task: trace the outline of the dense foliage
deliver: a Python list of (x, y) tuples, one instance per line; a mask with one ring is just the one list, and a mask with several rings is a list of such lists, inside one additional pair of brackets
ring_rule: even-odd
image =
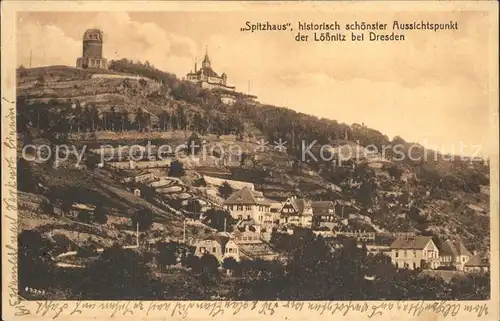
[[(23, 231), (19, 237), (19, 277), (21, 295), (27, 295), (23, 288), (28, 287), (47, 291), (59, 299), (209, 299), (218, 294), (220, 284), (228, 277), (232, 281), (231, 290), (224, 295), (225, 299), (242, 300), (395, 300), (402, 299), (450, 300), (454, 299), (471, 300), (489, 299), (490, 293), (489, 274), (473, 274), (455, 277), (448, 283), (437, 277), (427, 276), (418, 271), (396, 270), (392, 265), (389, 258), (383, 255), (366, 255), (366, 249), (358, 247), (355, 242), (346, 239), (341, 248), (332, 251), (330, 245), (320, 237), (314, 237), (311, 231), (299, 230), (294, 236), (274, 234), (272, 241), (288, 259), (286, 263), (260, 260), (237, 262), (231, 259), (224, 260), (221, 265), (213, 255), (205, 255), (200, 258), (194, 256), (179, 243), (163, 243), (158, 246), (157, 262), (165, 273), (179, 276), (182, 280), (165, 281), (153, 275), (147, 253), (121, 249), (118, 245), (107, 249), (97, 259), (89, 261), (84, 269), (58, 269), (50, 258), (55, 246), (36, 231)], [(181, 262), (190, 272), (166, 268), (176, 264), (181, 257)], [(94, 256), (98, 255), (90, 249), (81, 249), (82, 256)], [(219, 267), (231, 272), (230, 277), (219, 271)]]

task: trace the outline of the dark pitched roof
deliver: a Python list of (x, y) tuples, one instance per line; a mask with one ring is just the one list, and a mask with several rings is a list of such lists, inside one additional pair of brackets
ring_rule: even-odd
[(247, 187), (245, 187), (231, 195), (228, 199), (224, 201), (224, 205), (257, 205), (270, 206), (271, 204), (263, 195), (262, 193), (254, 191)]
[(225, 247), (225, 246), (229, 240), (229, 237), (223, 235), (217, 234), (213, 234), (204, 239), (205, 240), (211, 240), (215, 241), (221, 245), (221, 247)]
[(205, 67), (206, 68), (201, 68), (198, 72), (199, 74), (203, 74), (205, 76), (209, 77), (220, 78), (219, 76), (213, 69)]
[(329, 211), (330, 208), (334, 208), (335, 205), (333, 201), (315, 201), (311, 204), (313, 211), (313, 215), (326, 215), (330, 214)]
[(187, 74), (188, 76), (197, 75), (202, 75), (208, 77), (217, 78), (221, 78), (212, 68), (208, 67), (203, 67), (198, 70), (193, 71), (195, 72), (190, 72)]
[(442, 244), (441, 251), (441, 255), (449, 255), (454, 257), (462, 255), (468, 256), (472, 256), (471, 254), (463, 244), (462, 242), (458, 241), (452, 242), (451, 240), (447, 240)]
[(394, 241), (391, 245), (391, 248), (396, 249), (420, 249), (418, 250), (424, 249), (427, 244), (431, 241), (432, 241), (432, 237), (430, 236), (416, 236), (412, 238), (399, 238), (395, 240)]
[(480, 266), (489, 266), (489, 265), (487, 261), (482, 259), (478, 256), (472, 256), (465, 264), (465, 266), (471, 267)]
[[(307, 209), (311, 206), (311, 202), (304, 199), (300, 199), (291, 197), (291, 198), (288, 199), (295, 210), (297, 211), (298, 215), (302, 215), (306, 209)], [(285, 213), (284, 213), (285, 215), (287, 214)]]

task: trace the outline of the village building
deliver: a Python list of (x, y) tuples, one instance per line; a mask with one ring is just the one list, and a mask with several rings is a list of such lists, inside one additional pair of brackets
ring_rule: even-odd
[(337, 220), (335, 204), (333, 201), (317, 201), (312, 203), (313, 216), (312, 221), (312, 227), (315, 228), (322, 226), (326, 226), (331, 229), (335, 225)]
[(439, 266), (439, 250), (431, 236), (414, 236), (416, 237), (400, 238), (396, 239), (391, 245), (391, 262), (398, 268), (404, 268), (412, 270), (422, 268), (422, 269), (429, 268), (434, 269)]
[[(234, 231), (232, 239), (234, 243), (238, 249), (237, 253), (239, 254), (239, 260), (244, 259), (255, 260), (253, 259), (271, 260), (275, 259), (277, 255), (269, 245), (261, 239), (263, 235), (260, 225), (255, 225), (243, 224)], [(227, 253), (227, 255), (231, 255), (231, 253)]]
[(478, 255), (474, 255), (465, 263), (464, 268), (464, 272), (470, 273), (487, 272), (489, 271), (489, 263), (487, 259), (481, 259)]
[(262, 240), (262, 231), (260, 225), (255, 225), (252, 220), (244, 224), (239, 224), (232, 233), (223, 232), (212, 235), (203, 240), (199, 241), (196, 245), (195, 255), (200, 257), (205, 254), (210, 254), (215, 256), (220, 262), (229, 257), (234, 259), (238, 262), (242, 260), (252, 260), (257, 259), (268, 260), (272, 260), (277, 257), (277, 253), (275, 253), (269, 244)]
[(304, 199), (299, 199), (295, 197), (289, 197), (283, 204), (280, 210), (280, 224), (294, 225), (299, 227), (310, 228), (312, 227), (313, 210), (311, 201)]
[(458, 241), (454, 242), (450, 240), (446, 240), (441, 246), (440, 255), (440, 262), (442, 266), (452, 266), (459, 270), (464, 270), (465, 265), (473, 255), (469, 252), (462, 242)]
[(235, 86), (228, 85), (227, 77), (226, 73), (219, 74), (213, 70), (210, 59), (208, 55), (208, 51), (206, 51), (201, 68), (198, 69), (197, 62), (194, 65), (194, 70), (192, 70), (186, 75), (185, 80), (189, 81), (196, 84), (200, 87), (210, 90), (217, 95), (224, 104), (232, 105), (239, 99), (246, 101), (248, 103), (255, 103), (257, 98), (257, 97), (249, 93), (245, 94), (240, 92), (235, 92)]
[(224, 72), (219, 76), (212, 68), (210, 59), (208, 55), (208, 51), (206, 51), (202, 65), (200, 69), (197, 68), (197, 64), (195, 61), (194, 70), (190, 72), (186, 75), (186, 80), (187, 80), (200, 85), (202, 88), (213, 89), (223, 89), (231, 91), (235, 90), (235, 86), (229, 86), (227, 83), (227, 76)]
[(202, 88), (213, 90), (217, 92), (222, 102), (226, 104), (233, 104), (236, 100), (238, 95), (235, 92), (235, 86), (228, 85), (227, 80), (227, 76), (224, 72), (219, 76), (212, 68), (210, 59), (207, 51), (206, 53), (200, 69), (199, 70), (195, 61), (194, 69), (186, 75), (185, 79), (198, 85)]
[(219, 261), (222, 261), (225, 253), (226, 245), (229, 241), (229, 237), (223, 235), (215, 234), (211, 235), (205, 239), (198, 242), (196, 245), (195, 255), (200, 257), (206, 254), (214, 255)]
[(233, 218), (238, 220), (253, 219), (258, 225), (265, 221), (266, 214), (270, 213), (271, 202), (263, 196), (262, 192), (254, 191), (247, 187), (245, 187), (230, 196), (223, 204), (225, 209), (230, 213)]

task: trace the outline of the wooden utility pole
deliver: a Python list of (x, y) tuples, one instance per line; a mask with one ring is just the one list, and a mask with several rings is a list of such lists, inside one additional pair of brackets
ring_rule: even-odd
[(137, 220), (136, 225), (136, 245), (138, 249), (139, 247), (139, 223)]
[(186, 243), (186, 219), (184, 219), (183, 224), (183, 243)]
[(32, 50), (30, 50), (29, 63), (29, 68), (32, 68)]

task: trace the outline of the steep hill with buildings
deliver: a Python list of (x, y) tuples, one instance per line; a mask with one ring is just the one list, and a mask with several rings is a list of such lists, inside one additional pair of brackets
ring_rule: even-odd
[[(184, 164), (188, 173), (193, 172), (192, 178), (207, 176), (251, 183), (268, 198), (281, 201), (292, 195), (318, 200), (342, 199), (358, 205), (360, 214), (369, 218), (376, 226), (388, 231), (404, 231), (432, 234), (443, 239), (461, 237), (471, 250), (487, 251), (489, 247), (489, 165), (484, 162), (471, 162), (458, 159), (446, 160), (413, 161), (408, 158), (396, 161), (393, 154), (365, 153), (365, 147), (372, 145), (376, 147), (402, 145), (406, 156), (411, 150), (422, 156), (426, 151), (422, 147), (405, 141), (399, 137), (391, 139), (377, 131), (358, 124), (348, 125), (299, 113), (288, 109), (265, 105), (243, 99), (228, 104), (215, 92), (156, 69), (148, 64), (120, 61), (108, 70), (75, 68), (58, 66), (18, 70), (18, 109), (28, 121), (18, 126), (21, 132), (28, 127), (44, 132), (55, 128), (45, 128), (39, 117), (64, 117), (68, 125), (63, 130), (72, 132), (68, 139), (75, 141), (90, 141), (95, 144), (114, 143), (128, 144), (153, 140), (158, 144), (174, 144), (186, 142), (191, 132), (197, 132), (210, 153), (203, 161)], [(244, 153), (233, 158), (230, 154), (222, 161), (214, 146), (223, 146), (228, 150), (231, 145), (239, 145)], [(302, 142), (317, 144), (304, 154)], [(363, 157), (346, 157), (346, 150), (354, 150)], [(330, 146), (322, 160), (320, 147), (326, 144)], [(287, 143), (280, 147), (273, 143), (280, 141)], [(96, 115), (84, 114), (96, 110)], [(50, 116), (42, 110), (51, 110)], [(195, 182), (187, 178), (188, 185)], [(340, 157), (343, 163), (334, 162)]]

